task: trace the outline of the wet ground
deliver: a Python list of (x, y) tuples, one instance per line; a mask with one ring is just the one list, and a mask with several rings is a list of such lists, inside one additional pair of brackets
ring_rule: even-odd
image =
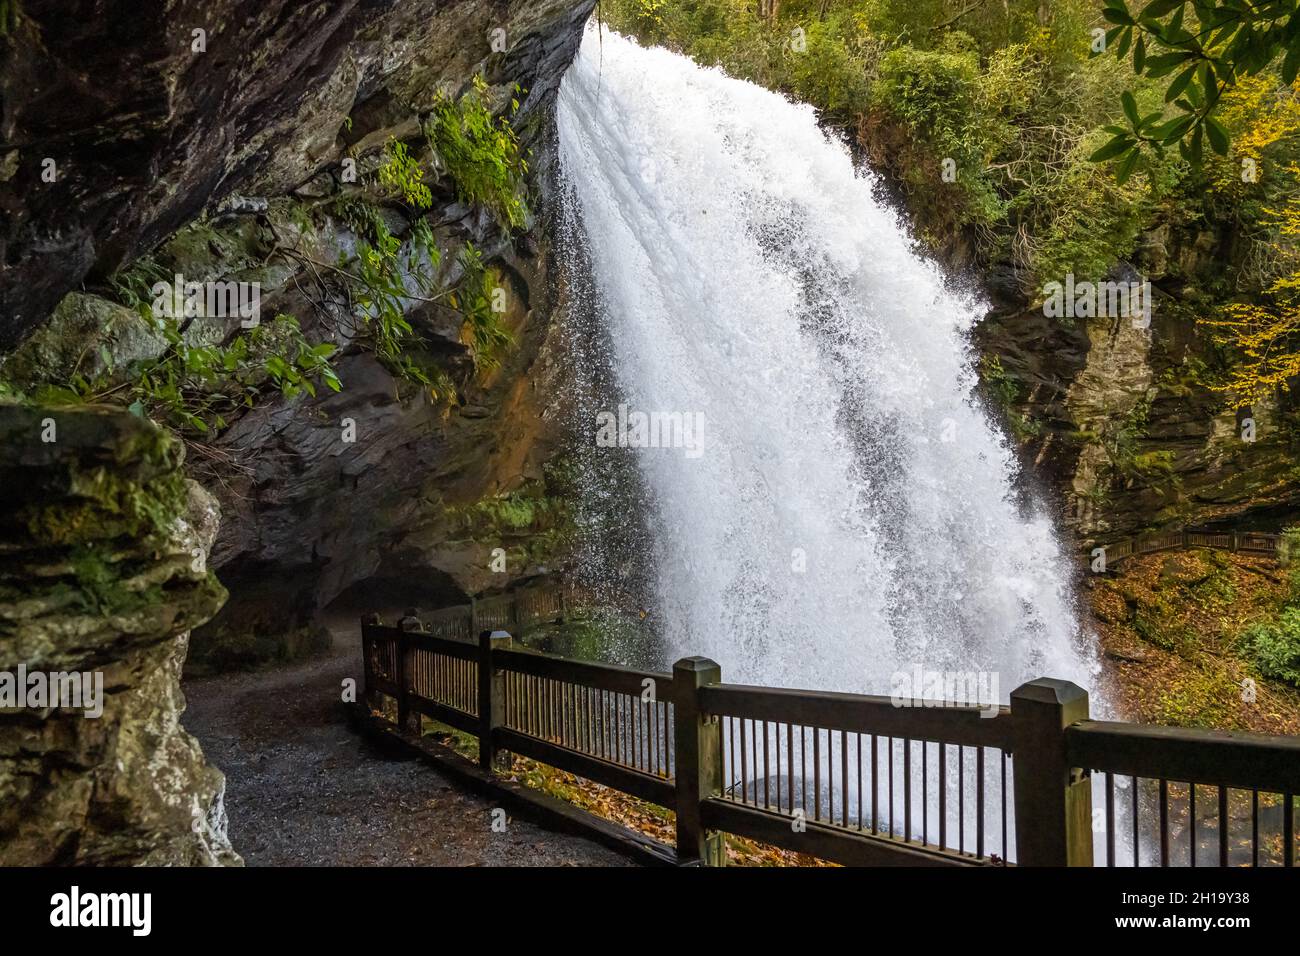
[(491, 801), (461, 790), (426, 763), (384, 755), (350, 730), (341, 701), (343, 679), (360, 675), (359, 651), (344, 647), (324, 658), (256, 673), (225, 675), (185, 683), (188, 708), (182, 722), (201, 743), (209, 761), (226, 773), (226, 803), (231, 841), (248, 865), (631, 866), (627, 859), (592, 842), (546, 830), (519, 819), (510, 817), (505, 832), (493, 832)]

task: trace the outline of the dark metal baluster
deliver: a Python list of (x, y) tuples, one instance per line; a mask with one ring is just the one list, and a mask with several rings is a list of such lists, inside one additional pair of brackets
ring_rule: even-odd
[(787, 724), (787, 771), (788, 779), (787, 783), (788, 797), (788, 810), (793, 814), (794, 810), (793, 793), (794, 779), (794, 767), (793, 724)]
[(1159, 821), (1160, 829), (1160, 867), (1167, 867), (1169, 856), (1168, 825), (1168, 784), (1164, 778), (1159, 778), (1159, 787), (1160, 815)]
[(599, 752), (604, 761), (610, 759), (610, 709), (610, 704), (604, 696), (604, 688), (598, 688), (595, 692), (595, 712), (601, 728), (601, 748)]
[(896, 821), (894, 791), (894, 738), (891, 736), (886, 738), (888, 751), (887, 760), (888, 782), (888, 809), (889, 835), (892, 839), (896, 833)]
[(1219, 867), (1228, 867), (1228, 788), (1220, 785), (1218, 789), (1219, 845)]
[(1139, 778), (1134, 774), (1133, 779), (1133, 797), (1132, 801), (1133, 823), (1134, 868), (1140, 867), (1140, 824), (1139, 801)]
[(877, 735), (871, 734), (871, 788), (872, 792), (871, 815), (871, 830), (872, 834), (878, 834), (878, 770)]
[(602, 742), (604, 759), (611, 761), (615, 760), (614, 752), (616, 741), (616, 730), (613, 717), (611, 713), (612, 695), (607, 689), (601, 689), (601, 710), (603, 725)]
[(984, 746), (976, 746), (977, 769), (976, 767), (977, 783), (976, 857), (982, 859), (984, 855), (985, 803), (985, 794), (984, 777), (985, 771)]
[(1001, 751), (1001, 840), (1002, 860), (1009, 861), (1009, 851), (1007, 821), (1008, 792), (1007, 787), (1007, 766), (1011, 755), (1005, 751)]
[(723, 785), (724, 789), (723, 796), (726, 792), (727, 780), (730, 779), (727, 764), (728, 755), (726, 747), (724, 726), (724, 722), (727, 718), (723, 716), (718, 716), (712, 719), (716, 720), (718, 739), (717, 743), (719, 756), (722, 763)]
[(904, 760), (903, 764), (904, 776), (904, 806), (903, 837), (905, 841), (911, 839), (911, 740), (903, 737), (903, 752)]
[(560, 744), (567, 749), (571, 749), (569, 696), (570, 682), (562, 681), (557, 684), (557, 690), (560, 724)]
[(1189, 782), (1189, 848), (1190, 866), (1194, 869), (1197, 865), (1196, 852), (1197, 848), (1196, 841), (1196, 786), (1195, 782)]
[(843, 791), (842, 798), (842, 826), (847, 827), (849, 798), (850, 790), (848, 780), (847, 731), (841, 729), (841, 753), (842, 787)]
[(729, 744), (728, 753), (730, 760), (727, 768), (731, 793), (733, 800), (735, 796), (735, 776), (736, 768), (735, 759), (736, 755), (735, 742), (735, 732), (736, 718), (733, 716), (727, 716), (730, 742)]
[(827, 729), (827, 747), (828, 781), (827, 785), (828, 801), (828, 812), (827, 821), (833, 825), (835, 819), (834, 806), (834, 792), (835, 788), (834, 777), (835, 762), (834, 757), (834, 729)]
[(623, 702), (624, 694), (613, 694), (613, 700), (615, 711), (615, 761), (621, 764), (626, 762), (624, 750), (624, 733)]
[[(650, 727), (651, 705), (650, 701), (644, 701), (644, 710), (642, 724), (643, 732), (643, 736), (645, 740), (645, 766), (648, 772), (653, 773), (652, 750), (652, 745), (653, 735)], [(718, 725), (721, 727), (721, 720)]]
[(776, 803), (776, 808), (779, 813), (783, 809), (780, 780), (781, 774), (780, 746), (781, 740), (781, 722), (774, 722), (773, 728), (773, 746), (775, 753), (776, 775), (775, 789)]
[(1105, 776), (1106, 780), (1105, 789), (1106, 799), (1107, 867), (1115, 867), (1115, 805), (1114, 774), (1106, 771)]
[(1258, 790), (1252, 790), (1252, 866), (1258, 867), (1259, 863), (1259, 794)]
[(965, 746), (958, 744), (959, 770), (957, 778), (959, 813), (958, 854), (964, 853), (964, 756)]
[(821, 788), (820, 783), (820, 728), (812, 727), (814, 768), (814, 819), (819, 821), (821, 808), (820, 801)]
[(800, 807), (806, 818), (807, 804), (807, 789), (806, 782), (807, 778), (806, 759), (806, 747), (804, 739), (805, 726), (800, 725), (799, 745), (800, 753), (800, 778), (801, 796)]
[(922, 740), (921, 766), (922, 772), (922, 844), (929, 844), (928, 835), (928, 741)]
[(742, 802), (748, 802), (747, 783), (748, 755), (746, 743), (746, 721), (742, 718), (740, 721), (740, 737), (741, 771), (740, 782)]
[(1283, 796), (1283, 866), (1293, 868), (1295, 852), (1294, 817), (1294, 793), (1286, 792)]
[(763, 783), (764, 803), (764, 808), (770, 808), (769, 778), (770, 780), (769, 761), (768, 732), (768, 721), (762, 720), (763, 738), (763, 768), (764, 779)]
[(857, 731), (856, 736), (857, 770), (857, 827), (860, 832), (863, 828), (863, 802), (865, 798), (865, 792), (863, 788), (862, 765), (862, 733)]
[(946, 818), (947, 803), (946, 782), (947, 778), (946, 767), (946, 743), (941, 741), (939, 745), (939, 847), (947, 849), (947, 825)]

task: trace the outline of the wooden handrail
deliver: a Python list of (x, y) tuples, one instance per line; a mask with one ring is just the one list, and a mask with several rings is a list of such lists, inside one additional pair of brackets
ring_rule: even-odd
[(1283, 550), (1284, 534), (1268, 532), (1214, 532), (1181, 528), (1176, 530), (1145, 533), (1102, 545), (1088, 548), (1083, 560), (1090, 564), (1098, 547), (1104, 552), (1106, 566), (1112, 566), (1129, 557), (1163, 551), (1208, 548), (1244, 553), (1269, 555), (1280, 558)]

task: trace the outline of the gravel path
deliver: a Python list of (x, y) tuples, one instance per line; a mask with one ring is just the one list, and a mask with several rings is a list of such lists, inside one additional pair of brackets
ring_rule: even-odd
[(200, 742), (210, 762), (227, 774), (226, 802), (232, 843), (248, 865), (425, 865), (480, 866), (631, 865), (627, 859), (589, 841), (549, 831), (512, 817), (504, 833), (491, 832), (491, 802), (461, 790), (426, 763), (383, 756), (349, 729), (341, 702), (341, 680), (360, 674), (359, 654), (355, 647), (338, 649), (330, 656), (273, 670), (216, 677), (185, 683), (188, 707), (182, 722)]

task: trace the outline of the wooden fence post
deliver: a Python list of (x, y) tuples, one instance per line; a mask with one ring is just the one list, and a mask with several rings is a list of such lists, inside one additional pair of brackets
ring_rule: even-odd
[(372, 626), (379, 626), (382, 622), (380, 617), (376, 612), (361, 618), (362, 645), (362, 686), (358, 695), (358, 699), (366, 709), (366, 716), (373, 706), (374, 670), (373, 665), (374, 643), (374, 637), (371, 631)]
[(505, 710), (504, 673), (496, 669), (492, 660), (493, 649), (507, 647), (512, 637), (505, 631), (484, 631), (479, 633), (479, 653), (477, 662), (479, 734), (479, 762), (482, 769), (490, 772), (493, 768), (496, 753), (493, 743), (493, 730), (503, 724)]
[(1064, 728), (1089, 716), (1087, 691), (1068, 681), (1041, 678), (1019, 686), (1010, 695), (1013, 735), (1015, 822), (1017, 866), (1093, 866), (1091, 779), (1081, 769), (1068, 766)]
[(405, 634), (422, 632), (423, 624), (418, 615), (416, 609), (410, 609), (400, 622), (397, 653), (398, 715), (398, 727), (401, 732), (411, 731), (418, 736), (421, 730), (421, 719), (419, 714), (413, 714), (409, 706), (408, 665), (408, 644)]
[(676, 784), (676, 851), (679, 864), (726, 865), (722, 834), (704, 831), (701, 814), (701, 800), (721, 794), (723, 770), (717, 721), (701, 713), (698, 694), (699, 687), (721, 682), (720, 665), (707, 658), (695, 656), (678, 660), (673, 667), (674, 741), (674, 760)]

